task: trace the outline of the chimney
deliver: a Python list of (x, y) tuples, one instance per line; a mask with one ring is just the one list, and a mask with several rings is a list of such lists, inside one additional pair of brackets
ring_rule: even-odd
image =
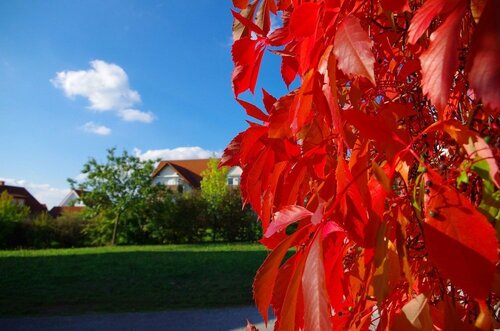
[(4, 186), (5, 185), (5, 181), (1, 180), (0, 181), (0, 186)]

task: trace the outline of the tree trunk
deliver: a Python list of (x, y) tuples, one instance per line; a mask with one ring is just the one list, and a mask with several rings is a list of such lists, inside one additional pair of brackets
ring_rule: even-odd
[(119, 221), (121, 214), (122, 213), (118, 213), (117, 217), (115, 219), (114, 227), (113, 229), (111, 241), (111, 245), (113, 246), (115, 245), (117, 229)]
[(214, 213), (212, 216), (213, 228), (212, 226), (213, 231), (212, 236), (212, 242), (215, 242), (216, 240), (217, 225), (218, 225), (217, 215)]

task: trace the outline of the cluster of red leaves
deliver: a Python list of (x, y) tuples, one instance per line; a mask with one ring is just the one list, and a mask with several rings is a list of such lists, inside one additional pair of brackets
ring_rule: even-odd
[[(500, 196), (498, 166), (500, 141), (499, 126), (500, 94), (500, 6), (495, 0), (252, 0), (235, 0), (232, 52), (234, 65), (232, 80), (235, 96), (248, 115), (256, 119), (247, 130), (237, 135), (224, 152), (222, 164), (242, 166), (241, 190), (244, 200), (252, 206), (262, 222), (264, 234), (261, 242), (272, 250), (257, 273), (254, 283), (254, 301), (267, 322), (269, 305), (277, 318), (275, 330), (425, 330), (438, 329), (453, 330), (492, 329), (500, 317), (500, 274), (497, 270)], [(280, 56), (283, 82), (288, 86), (298, 79), (298, 87), (277, 99), (262, 89), (264, 110), (239, 98), (244, 91), (254, 92), (263, 55), (266, 49)], [(271, 31), (272, 17), (282, 24)], [(289, 248), (295, 248), (294, 254), (286, 260)]]

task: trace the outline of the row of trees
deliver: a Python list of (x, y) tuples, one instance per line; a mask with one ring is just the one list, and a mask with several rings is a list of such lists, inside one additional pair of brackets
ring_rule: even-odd
[(4, 247), (30, 246), (37, 247), (66, 247), (90, 245), (123, 244), (151, 244), (190, 243), (212, 241), (254, 241), (261, 235), (254, 213), (248, 208), (243, 208), (239, 191), (230, 189), (225, 185), (227, 169), (218, 169), (218, 163), (216, 159), (209, 161), (209, 168), (205, 171), (201, 191), (181, 192), (173, 191), (162, 185), (151, 186), (151, 176), (154, 166), (152, 161), (143, 161), (125, 152), (118, 156), (115, 149), (109, 149), (106, 162), (102, 163), (92, 158), (83, 166), (83, 172), (87, 178), (81, 183), (70, 180), (71, 188), (83, 191), (82, 200), (86, 207), (81, 213), (66, 213), (54, 219), (46, 213), (30, 218), (29, 208), (13, 203), (12, 198), (5, 193), (0, 199), (0, 239)]

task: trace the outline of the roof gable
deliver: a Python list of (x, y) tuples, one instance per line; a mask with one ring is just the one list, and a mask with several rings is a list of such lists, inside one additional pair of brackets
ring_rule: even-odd
[(200, 188), (202, 178), (201, 173), (208, 168), (208, 164), (211, 159), (197, 159), (195, 160), (173, 160), (161, 161), (158, 165), (154, 171), (152, 175), (153, 178), (160, 174), (162, 170), (168, 166), (170, 166), (183, 178), (194, 188)]

